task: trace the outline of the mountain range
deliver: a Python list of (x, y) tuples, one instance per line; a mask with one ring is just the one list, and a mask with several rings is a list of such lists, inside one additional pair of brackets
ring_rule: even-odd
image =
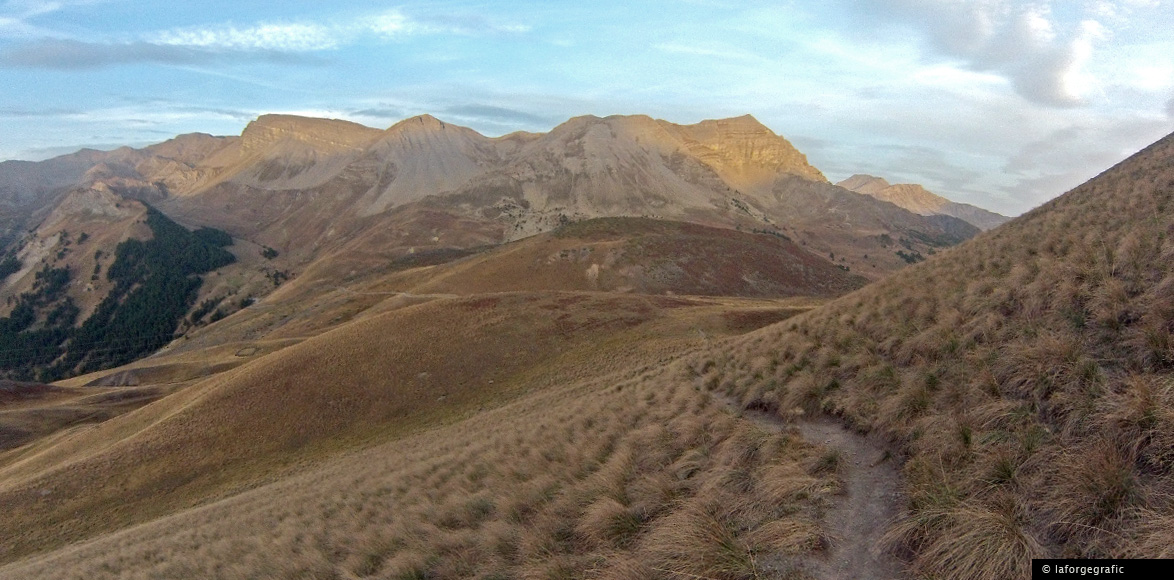
[[(73, 361), (78, 355), (63, 356), (81, 342), (68, 330), (117, 305), (109, 295), (118, 286), (103, 272), (125, 270), (118, 249), (131, 240), (150, 240), (146, 209), (190, 227), (224, 232), (233, 266), (201, 277), (168, 322), (149, 325), (159, 333), (109, 359), (87, 355), (39, 377), (60, 377), (140, 355), (189, 330), (262, 297), (293, 275), (330, 279), (425, 256), (459, 256), (587, 220), (608, 217), (641, 217), (773, 237), (791, 264), (753, 273), (760, 281), (739, 284), (691, 279), (679, 263), (668, 269), (628, 263), (626, 271), (644, 273), (617, 287), (762, 295), (766, 287), (785, 294), (824, 295), (853, 288), (852, 276), (874, 279), (979, 233), (974, 224), (940, 213), (923, 215), (833, 185), (788, 142), (749, 116), (682, 125), (643, 116), (577, 117), (544, 134), (514, 133), (493, 139), (426, 115), (407, 119), (383, 131), (344, 121), (265, 114), (249, 124), (238, 138), (191, 134), (141, 149), (86, 151), (37, 163), (0, 163), (0, 206), (5, 239), (1, 316), (18, 312), (29, 318), (9, 324), (12, 341), (38, 360)], [(50, 294), (43, 292), (40, 281), (51, 274), (69, 280)], [(716, 272), (739, 255), (711, 253), (708, 266)], [(18, 378), (33, 378), (42, 365), (26, 357)], [(711, 228), (709, 240), (725, 245), (730, 235)], [(679, 281), (668, 285), (646, 279), (654, 275)], [(698, 249), (707, 245), (694, 235), (686, 239)]]
[[(748, 116), (684, 126), (640, 116), (576, 117), (545, 134), (515, 133), (492, 139), (426, 115), (408, 119), (382, 131), (343, 121), (266, 114), (248, 125), (240, 137), (183, 136), (145, 149), (81, 153), (36, 164), (10, 162), (0, 176), (11, 175), (0, 188), (10, 221), (24, 223), (59, 200), (51, 193), (62, 188), (104, 186), (121, 195), (150, 203), (182, 223), (212, 226), (275, 248), (303, 264), (389, 222), (403, 229), (404, 244), (382, 250), (389, 252), (419, 245), (466, 245), (476, 242), (502, 242), (545, 231), (569, 221), (608, 216), (653, 216), (727, 227), (789, 228), (795, 237), (819, 250), (851, 247), (847, 237), (886, 234), (896, 237), (943, 239), (953, 244), (974, 234), (974, 229), (959, 221), (912, 216), (834, 187), (787, 141)], [(467, 221), (464, 238), (447, 240), (427, 221), (440, 218)], [(900, 264), (889, 252), (876, 263), (885, 272)], [(861, 256), (851, 255), (857, 267), (869, 268)], [(36, 176), (36, 189), (21, 185)]]

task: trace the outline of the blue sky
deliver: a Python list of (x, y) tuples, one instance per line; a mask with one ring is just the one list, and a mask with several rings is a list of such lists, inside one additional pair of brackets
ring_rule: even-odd
[(898, 182), (917, 182), (951, 198), (1018, 215), (1066, 190), (1174, 129), (1174, 8), (1169, 1), (843, 0), (806, 1), (634, 0), (620, 2), (288, 1), (8, 0), (0, 4), (0, 159), (40, 159), (85, 147), (143, 146), (185, 132), (236, 134), (259, 113), (281, 112), (348, 119), (381, 128), (423, 112), (495, 136), (518, 129), (544, 131), (574, 115), (644, 114), (682, 123), (749, 113), (791, 141), (834, 181), (862, 171)]

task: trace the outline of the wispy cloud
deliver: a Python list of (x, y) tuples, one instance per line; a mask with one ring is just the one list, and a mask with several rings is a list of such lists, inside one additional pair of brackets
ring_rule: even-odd
[(23, 19), (31, 18), (60, 11), (71, 6), (82, 6), (107, 3), (111, 0), (10, 0), (4, 3), (3, 8), (5, 13), (18, 16)]
[(154, 45), (188, 47), (223, 50), (299, 52), (337, 49), (343, 40), (337, 30), (320, 25), (309, 23), (281, 23), (277, 24), (262, 24), (241, 28), (232, 25), (208, 28), (186, 28), (162, 32), (152, 38)]
[(462, 120), (474, 120), (494, 122), (517, 123), (529, 125), (546, 125), (556, 121), (552, 117), (535, 114), (519, 110), (486, 104), (464, 104), (444, 108), (442, 112), (456, 117)]
[(29, 21), (48, 14), (59, 12), (69, 7), (89, 5), (105, 3), (110, 0), (9, 0), (0, 7), (0, 38), (10, 38), (23, 39), (52, 37), (61, 38), (64, 34), (34, 24)]
[(49, 11), (53, 3), (25, 2), (28, 6), (20, 17), (0, 16), (0, 31), (11, 29), (34, 39), (0, 52), (0, 66), (57, 69), (83, 69), (138, 62), (173, 64), (207, 63), (229, 57), (289, 63), (320, 62), (304, 56), (313, 53), (336, 50), (366, 39), (385, 41), (412, 35), (437, 34), (515, 34), (529, 31), (529, 26), (518, 24), (500, 24), (475, 16), (430, 16), (415, 20), (399, 10), (389, 10), (337, 22), (290, 21), (284, 22), (261, 22), (244, 25), (229, 23), (176, 28), (144, 34), (129, 40), (82, 40), (69, 38), (33, 27), (24, 21), (25, 15)]
[(179, 28), (159, 32), (149, 36), (148, 41), (160, 45), (190, 47), (216, 50), (302, 52), (333, 50), (350, 43), (365, 35), (387, 39), (425, 30), (398, 10), (391, 10), (345, 22), (328, 23), (310, 22), (265, 22), (242, 26), (231, 23)]
[(20, 39), (44, 37), (53, 35), (52, 31), (31, 24), (20, 18), (9, 16), (0, 16), (0, 38), (11, 38)]
[(482, 34), (518, 34), (530, 31), (529, 25), (497, 23), (479, 15), (436, 15), (411, 17), (399, 10), (393, 9), (348, 20), (327, 23), (313, 22), (270, 22), (241, 26), (226, 24), (175, 29), (161, 32), (148, 39), (152, 42), (165, 45), (237, 50), (268, 50), (298, 52), (333, 50), (362, 39), (372, 37), (384, 40), (399, 38), (410, 35), (443, 34), (475, 35)]
[[(1017, 180), (1005, 190), (1009, 192), (1039, 191), (1045, 184), (1050, 187), (1053, 195), (1063, 192), (1090, 178), (1095, 171), (1106, 168), (1137, 151), (1141, 144), (1149, 143), (1162, 137), (1170, 128), (1154, 121), (1153, 117), (1123, 116), (1089, 120), (1057, 129), (1038, 139), (1025, 143), (1008, 159), (1003, 171), (1006, 176)], [(1051, 196), (1039, 196), (1034, 202), (1039, 203)]]
[(0, 117), (5, 118), (19, 119), (34, 118), (57, 118), (80, 113), (77, 109), (55, 108), (36, 109), (15, 107), (5, 107), (0, 109)]
[(187, 49), (142, 43), (115, 44), (93, 43), (62, 39), (44, 39), (7, 49), (0, 53), (0, 66), (9, 67), (62, 69), (81, 69), (128, 62), (192, 63), (199, 60), (199, 55)]
[(224, 119), (236, 121), (255, 117), (257, 113), (207, 107), (177, 106), (164, 103), (134, 103), (122, 106), (91, 109), (67, 115), (70, 120), (99, 125), (114, 122), (132, 123), (142, 126), (162, 126), (178, 121), (194, 119)]
[(426, 15), (415, 18), (412, 23), (412, 29), (423, 32), (472, 35), (495, 34), (520, 34), (530, 32), (533, 28), (527, 24), (517, 23), (499, 22), (478, 14), (447, 14), (445, 15)]
[(62, 39), (43, 39), (0, 51), (0, 67), (11, 68), (32, 68), (66, 70), (90, 69), (119, 64), (138, 63), (155, 63), (177, 65), (187, 65), (213, 62), (230, 57), (254, 59), (278, 63), (297, 63), (318, 62), (314, 59), (275, 50), (230, 51), (206, 49), (202, 47), (157, 44), (145, 42), (115, 43), (99, 43)]
[(380, 120), (381, 121), (403, 119), (406, 115), (405, 110), (397, 106), (382, 104), (378, 104), (360, 109), (349, 111), (347, 116), (352, 118)]
[(763, 61), (767, 60), (757, 54), (728, 47), (711, 47), (673, 43), (663, 43), (653, 46), (657, 50), (668, 53), (694, 56), (709, 57), (727, 60), (750, 61)]

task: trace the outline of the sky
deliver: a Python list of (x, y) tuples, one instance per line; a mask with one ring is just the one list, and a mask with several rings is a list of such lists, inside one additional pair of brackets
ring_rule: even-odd
[(423, 112), (495, 136), (518, 130), (545, 131), (577, 115), (645, 114), (679, 123), (750, 114), (800, 148), (833, 182), (864, 172), (898, 183), (920, 183), (940, 195), (1015, 216), (1075, 186), (1174, 130), (1174, 1), (1151, 0), (820, 0), (447, 1), (291, 0), (275, 3), (240, 0), (0, 0), (0, 159), (40, 160), (86, 147), (144, 146), (184, 133), (238, 134), (251, 119), (268, 112), (348, 119), (381, 129)]

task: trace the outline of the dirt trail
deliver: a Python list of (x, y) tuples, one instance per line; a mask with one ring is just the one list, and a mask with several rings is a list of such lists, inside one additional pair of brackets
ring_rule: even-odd
[[(844, 492), (826, 516), (825, 525), (833, 540), (827, 557), (806, 562), (801, 566), (810, 574), (822, 580), (895, 580), (907, 577), (899, 560), (881, 549), (881, 540), (887, 528), (900, 514), (904, 504), (900, 486), (900, 473), (896, 463), (877, 442), (847, 429), (834, 420), (823, 418), (793, 423), (808, 442), (837, 450), (840, 455), (839, 473), (844, 483)], [(740, 411), (743, 417), (769, 429), (782, 430), (792, 425), (776, 415), (755, 411)]]
[(845, 483), (845, 495), (826, 516), (826, 526), (834, 539), (828, 560), (817, 565), (815, 571), (821, 578), (845, 580), (891, 580), (904, 577), (900, 561), (881, 550), (881, 539), (888, 527), (899, 515), (904, 502), (900, 489), (900, 474), (895, 461), (888, 456), (883, 448), (868, 438), (846, 429), (840, 423), (826, 420), (801, 422), (798, 426), (802, 436), (810, 442), (836, 449), (841, 453), (841, 475)]

